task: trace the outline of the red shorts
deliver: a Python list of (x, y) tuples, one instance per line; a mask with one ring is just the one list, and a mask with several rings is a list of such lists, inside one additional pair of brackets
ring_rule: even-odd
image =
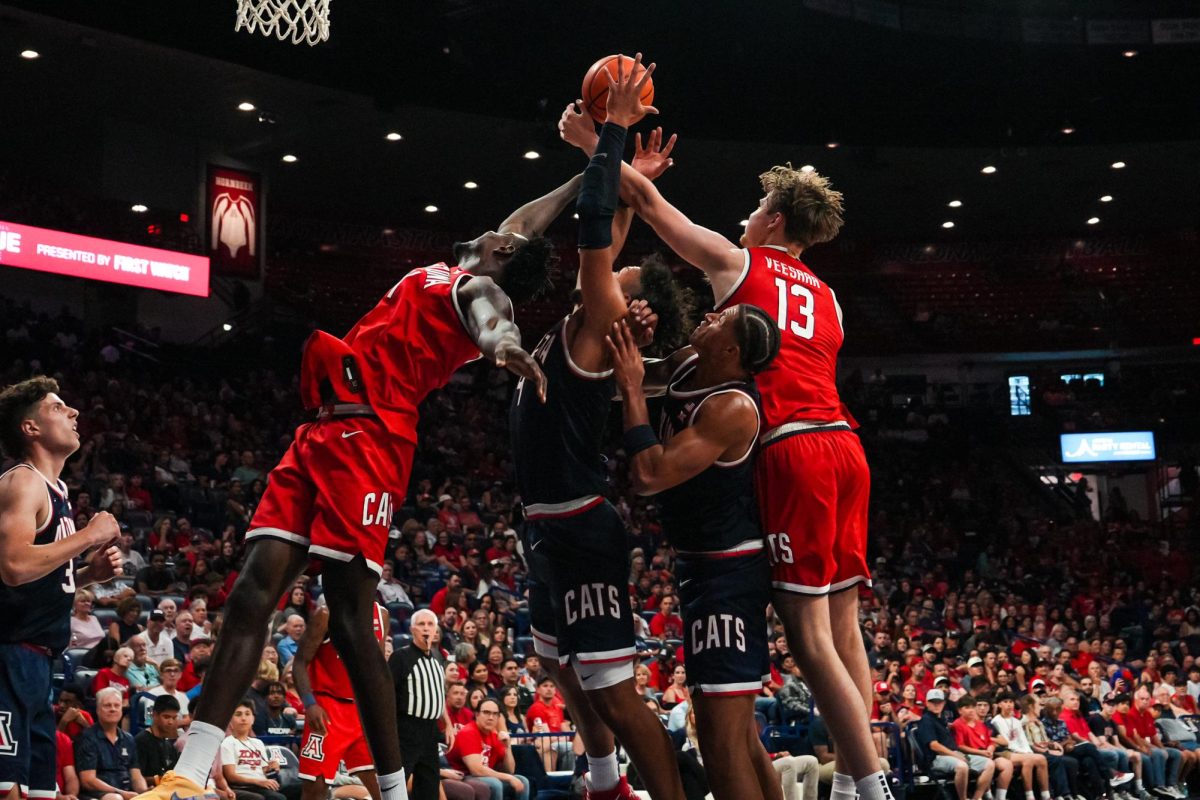
[(327, 712), (328, 720), (325, 734), (315, 734), (306, 723), (303, 733), (298, 774), (300, 778), (311, 781), (320, 778), (331, 784), (336, 775), (339, 763), (344, 760), (349, 774), (374, 769), (373, 759), (363, 732), (356, 704), (352, 701), (344, 701), (322, 694), (317, 697), (320, 707)]
[(275, 538), (305, 546), (314, 558), (349, 561), (361, 553), (373, 571), (381, 574), (394, 507), (404, 502), (414, 453), (414, 443), (391, 433), (377, 417), (354, 416), (320, 421), (299, 426), (288, 450), (268, 477), (267, 487), (251, 521), (246, 539)]
[(858, 435), (847, 429), (793, 434), (772, 442), (762, 449), (756, 460), (756, 486), (762, 525), (772, 565), (772, 586), (776, 589), (808, 595), (822, 595), (871, 581), (867, 560), (868, 505), (870, 489), (870, 473)]

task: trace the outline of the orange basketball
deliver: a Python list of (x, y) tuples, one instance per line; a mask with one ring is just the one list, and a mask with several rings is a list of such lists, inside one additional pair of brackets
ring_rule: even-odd
[[(614, 83), (618, 77), (618, 58), (621, 62), (623, 72), (626, 77), (633, 71), (635, 64), (634, 58), (623, 55), (610, 55), (595, 62), (587, 71), (583, 80), (581, 95), (586, 112), (598, 123), (603, 123), (607, 117), (607, 107), (609, 87), (609, 75)], [(640, 98), (643, 105), (653, 104), (654, 94), (654, 86), (652, 77), (642, 88)], [(645, 70), (645, 66), (639, 66), (636, 73), (639, 79)]]

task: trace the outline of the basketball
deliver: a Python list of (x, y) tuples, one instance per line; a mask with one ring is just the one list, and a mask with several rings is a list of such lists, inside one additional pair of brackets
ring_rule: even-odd
[[(618, 58), (622, 66), (623, 74), (628, 75), (634, 68), (635, 62), (633, 58), (625, 55), (610, 55), (595, 62), (587, 71), (583, 80), (581, 94), (586, 111), (596, 122), (603, 123), (607, 117), (607, 107), (609, 84), (609, 76), (614, 83), (618, 77)], [(653, 104), (654, 94), (654, 86), (652, 77), (642, 88), (640, 98), (643, 105)], [(645, 66), (639, 66), (636, 74), (639, 78), (645, 70)]]

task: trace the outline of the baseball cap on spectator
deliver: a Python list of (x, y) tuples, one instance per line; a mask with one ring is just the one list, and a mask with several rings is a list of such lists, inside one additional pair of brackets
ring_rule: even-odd
[(1116, 691), (1111, 691), (1103, 695), (1102, 700), (1103, 705), (1115, 706), (1118, 695)]
[(884, 681), (880, 681), (875, 683), (874, 687), (874, 691), (879, 694), (886, 694), (890, 693), (890, 685)]
[(934, 688), (928, 691), (925, 698), (926, 705), (933, 703), (945, 702), (945, 694), (942, 690)]
[(467, 557), (477, 557), (481, 555), (480, 550), (476, 548), (473, 548), (466, 553)]
[(974, 656), (968, 660), (967, 665), (968, 668), (972, 668), (978, 666), (983, 666), (983, 659), (978, 656)]
[(974, 623), (974, 629), (986, 628), (990, 626), (990, 620), (984, 619), (977, 619)]
[(935, 687), (943, 684), (948, 686), (950, 684), (950, 680), (948, 676), (943, 675), (936, 678), (935, 677), (934, 684)]
[(438, 502), (439, 504), (443, 502), (450, 501), (453, 499), (451, 495), (447, 494), (443, 494), (438, 497)]
[(961, 632), (957, 629), (952, 629), (947, 632), (946, 637), (956, 639), (961, 638)]
[(161, 610), (156, 609), (151, 612), (149, 616), (149, 620), (154, 621), (166, 622), (165, 613)]
[(199, 644), (213, 645), (213, 639), (207, 635), (203, 635), (192, 639), (190, 643), (192, 647)]
[(1039, 688), (1045, 691), (1046, 689), (1046, 685), (1045, 681), (1039, 678), (1032, 681), (1030, 685), (1030, 693), (1037, 693)]
[(922, 647), (922, 653), (927, 653), (935, 649), (932, 644), (927, 644)]

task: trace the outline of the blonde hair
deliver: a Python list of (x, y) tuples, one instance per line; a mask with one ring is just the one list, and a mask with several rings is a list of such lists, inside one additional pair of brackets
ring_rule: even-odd
[(783, 213), (785, 220), (785, 232), (790, 239), (806, 247), (830, 241), (837, 236), (843, 224), (843, 194), (833, 190), (828, 179), (813, 171), (796, 170), (789, 161), (786, 165), (773, 167), (759, 176), (762, 189), (767, 193), (766, 208), (770, 213)]
[(279, 671), (275, 664), (264, 659), (260, 661), (256, 677), (258, 680), (277, 681), (279, 677)]

